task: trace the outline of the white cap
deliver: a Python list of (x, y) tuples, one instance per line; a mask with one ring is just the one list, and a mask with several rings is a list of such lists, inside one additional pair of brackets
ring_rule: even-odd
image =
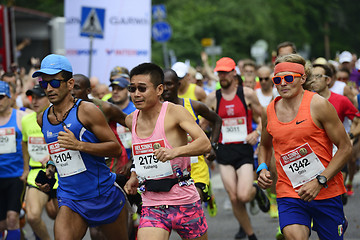
[(348, 51), (343, 51), (339, 56), (339, 60), (340, 64), (344, 63), (345, 62), (351, 62), (352, 60), (352, 54)]
[(186, 77), (185, 76), (188, 72), (189, 67), (184, 63), (182, 62), (177, 62), (172, 66), (172, 70), (174, 70), (175, 71), (179, 79)]
[(203, 75), (199, 72), (196, 72), (195, 79), (198, 80), (202, 80), (203, 79)]

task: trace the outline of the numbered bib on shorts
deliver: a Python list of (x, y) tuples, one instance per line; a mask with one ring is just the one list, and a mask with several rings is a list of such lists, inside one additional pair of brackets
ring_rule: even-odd
[(14, 126), (9, 128), (0, 128), (0, 154), (15, 153), (16, 151), (16, 134)]
[(28, 137), (28, 150), (29, 154), (32, 159), (33, 160), (39, 162), (41, 161), (49, 155), (48, 148), (47, 150), (47, 145), (44, 138), (42, 137)]
[(48, 149), (52, 160), (55, 164), (58, 173), (60, 177), (66, 177), (81, 173), (82, 172), (86, 171), (86, 168), (80, 153), (79, 151), (70, 150), (63, 148), (62, 149), (57, 141), (52, 143), (48, 144)]
[(235, 118), (224, 118), (222, 122), (222, 128), (221, 128), (223, 143), (229, 143), (244, 142), (246, 138), (247, 134), (247, 130), (246, 117), (239, 117)]
[(165, 146), (164, 140), (155, 141), (137, 144), (133, 144), (132, 148), (136, 174), (147, 179), (151, 179), (163, 177), (172, 175), (173, 171), (171, 166), (170, 161), (162, 162), (156, 159), (155, 155), (153, 153), (154, 150)]
[(132, 135), (129, 129), (119, 124), (117, 124), (117, 132), (121, 141), (123, 145), (126, 149), (130, 149), (131, 148), (132, 140)]
[(284, 171), (288, 177), (292, 184), (293, 188), (296, 188), (314, 179), (318, 175), (326, 169), (313, 151), (308, 143), (307, 143), (287, 153), (280, 156), (280, 163)]

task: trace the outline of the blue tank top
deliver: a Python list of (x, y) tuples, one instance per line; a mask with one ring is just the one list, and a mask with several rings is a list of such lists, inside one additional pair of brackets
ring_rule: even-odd
[[(22, 146), (22, 134), (17, 124), (17, 109), (12, 109), (11, 117), (8, 122), (4, 125), (0, 126), (0, 130), (6, 132), (5, 135), (1, 134), (1, 141), (5, 141), (9, 142), (9, 140), (15, 133), (16, 148), (16, 152), (0, 154), (0, 178), (7, 178), (20, 177), (23, 173), (24, 163), (23, 165)], [(1, 145), (6, 149), (2, 149), (5, 151), (10, 150), (9, 145)]]
[[(106, 165), (104, 157), (96, 156), (82, 152), (79, 152), (84, 163), (86, 170), (76, 174), (64, 177), (59, 177), (59, 185), (57, 194), (61, 197), (77, 200), (82, 200), (97, 197), (106, 192), (114, 185), (116, 175), (110, 172), (110, 170)], [(78, 108), (82, 100), (80, 98), (71, 110), (66, 118), (63, 122), (71, 132), (75, 135), (76, 139), (85, 142), (99, 143), (100, 142), (95, 135), (83, 126), (78, 117)], [(52, 106), (44, 110), (42, 132), (47, 144), (53, 143), (57, 141), (58, 133), (63, 130), (63, 126), (61, 123), (57, 124), (53, 124), (49, 122), (48, 117), (49, 110)]]

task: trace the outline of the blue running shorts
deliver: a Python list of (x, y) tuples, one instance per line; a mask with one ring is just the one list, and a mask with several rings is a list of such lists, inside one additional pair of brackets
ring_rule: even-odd
[(323, 200), (314, 200), (310, 202), (306, 202), (300, 199), (292, 198), (279, 198), (277, 199), (279, 215), (279, 220), (281, 231), (286, 225), (297, 224), (304, 225), (311, 229), (311, 220), (313, 220), (313, 230), (317, 231), (319, 238), (323, 240), (327, 239), (332, 240), (342, 239), (347, 226), (347, 221), (344, 215), (343, 206), (340, 195), (336, 197)]
[(109, 191), (105, 193), (100, 196), (89, 199), (83, 200), (73, 200), (65, 198), (58, 196), (58, 202), (59, 208), (62, 206), (67, 206), (73, 211), (77, 213), (84, 218), (87, 223), (89, 227), (94, 227), (114, 222), (118, 217), (126, 202), (124, 193), (120, 189), (117, 185), (113, 185)]

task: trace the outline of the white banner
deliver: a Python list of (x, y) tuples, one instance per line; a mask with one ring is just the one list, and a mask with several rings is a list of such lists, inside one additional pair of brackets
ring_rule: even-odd
[(80, 73), (88, 76), (90, 38), (80, 36), (82, 7), (101, 9), (105, 9), (104, 28), (104, 39), (96, 38), (93, 39), (93, 47), (91, 76), (95, 76), (99, 78), (100, 82), (108, 84), (111, 70), (117, 66), (126, 67), (130, 70), (138, 64), (151, 61), (151, 0), (139, 0), (135, 1), (131, 0), (65, 0), (65, 16), (66, 20), (65, 29), (65, 42), (66, 56), (72, 64), (74, 74)]

